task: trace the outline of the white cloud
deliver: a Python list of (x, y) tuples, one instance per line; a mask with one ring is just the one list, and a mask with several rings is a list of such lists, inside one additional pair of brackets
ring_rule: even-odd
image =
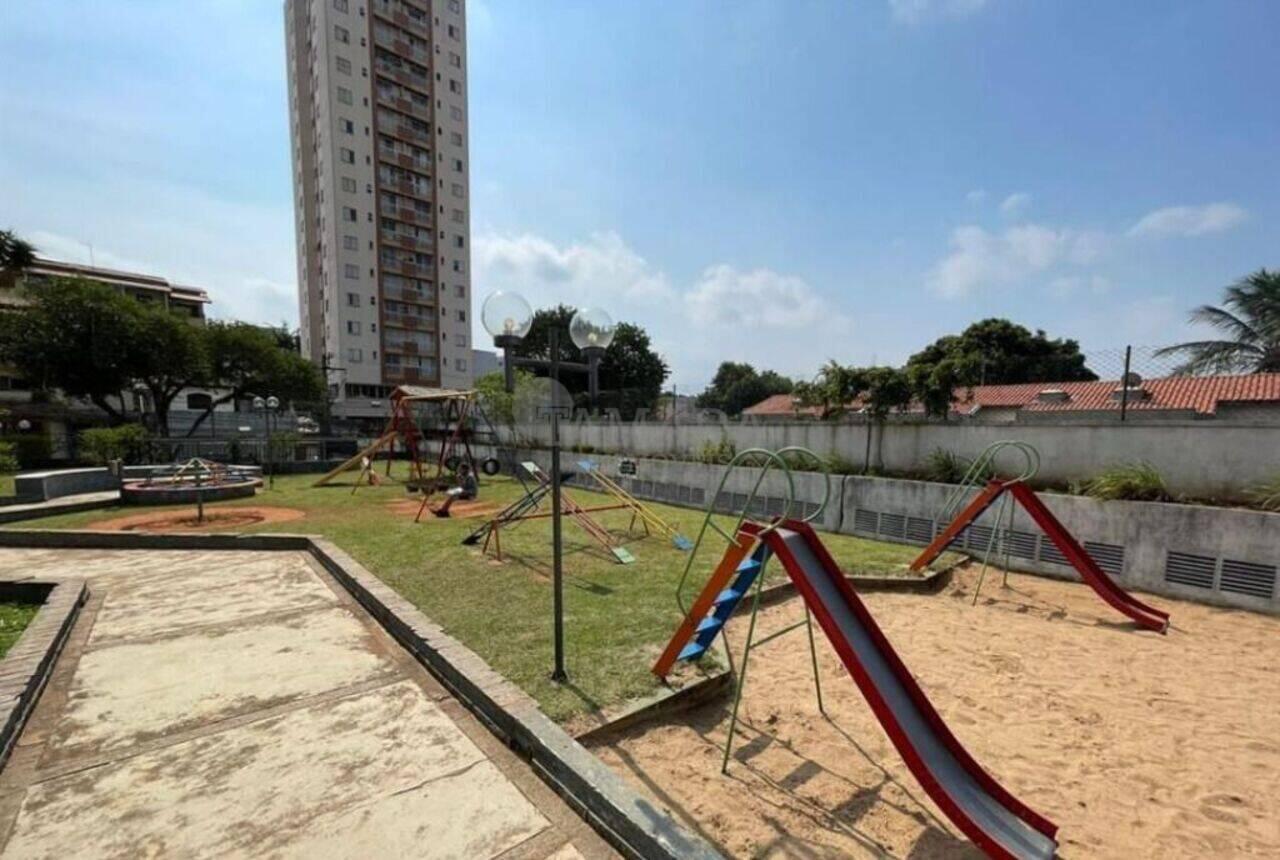
[[(690, 285), (680, 287), (628, 245), (617, 233), (605, 232), (562, 245), (535, 234), (477, 236), (474, 243), (473, 271), (477, 304), (492, 290), (511, 289), (522, 292), (535, 308), (593, 303), (606, 309), (614, 318), (641, 324), (673, 370), (672, 380), (683, 389), (700, 389), (711, 378), (719, 361), (744, 361), (790, 374), (807, 374), (833, 354), (845, 358), (851, 319), (800, 277), (766, 268), (742, 269), (722, 262), (708, 266)], [(477, 344), (486, 344), (489, 338), (479, 329), (473, 332)]]
[(795, 328), (840, 325), (841, 316), (802, 279), (767, 269), (740, 271), (725, 263), (707, 268), (691, 290), (684, 295), (684, 302), (694, 322), (699, 324), (771, 329), (776, 328)]
[(1049, 291), (1054, 297), (1064, 299), (1071, 298), (1083, 295), (1099, 296), (1107, 294), (1111, 288), (1111, 281), (1103, 275), (1068, 275), (1055, 278), (1049, 283)]
[(661, 272), (656, 271), (614, 232), (593, 233), (587, 241), (560, 247), (545, 238), (530, 234), (512, 236), (482, 235), (475, 239), (473, 264), (477, 272), (477, 291), (513, 287), (541, 292), (543, 287), (554, 287), (557, 294), (581, 302), (590, 299), (600, 303), (608, 299), (646, 303), (674, 298), (674, 292)]
[(972, 205), (978, 205), (986, 201), (987, 193), (985, 189), (975, 189), (970, 191), (966, 195), (966, 201)]
[(1024, 192), (1017, 192), (1009, 195), (1000, 203), (1000, 211), (1004, 214), (1011, 217), (1017, 216), (1021, 214), (1029, 207), (1031, 200), (1031, 194)]
[(909, 24), (914, 24), (931, 17), (945, 17), (960, 18), (979, 12), (987, 5), (987, 0), (889, 0), (890, 9), (895, 20)]
[(929, 275), (929, 286), (942, 297), (952, 298), (963, 296), (979, 287), (1008, 284), (1063, 264), (1086, 265), (1096, 260), (1105, 249), (1106, 237), (1100, 232), (1051, 227), (1037, 224), (1025, 224), (1009, 228), (996, 235), (976, 225), (961, 226), (954, 231), (951, 238), (952, 252), (938, 263)]
[(1129, 229), (1129, 235), (1139, 237), (1168, 237), (1175, 236), (1192, 237), (1225, 231), (1243, 222), (1248, 216), (1247, 211), (1234, 203), (1218, 202), (1200, 206), (1182, 205), (1162, 208), (1146, 214)]

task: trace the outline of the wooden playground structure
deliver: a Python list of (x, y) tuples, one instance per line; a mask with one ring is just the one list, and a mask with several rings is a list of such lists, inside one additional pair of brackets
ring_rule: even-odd
[[(461, 463), (468, 463), (474, 471), (478, 464), (486, 474), (496, 474), (496, 460), (477, 464), (471, 446), (474, 431), (471, 425), (478, 419), (488, 422), (479, 406), (476, 390), (444, 389), (404, 385), (396, 388), (390, 396), (391, 415), (382, 434), (368, 446), (317, 480), (312, 486), (319, 487), (328, 485), (340, 475), (356, 468), (361, 469), (352, 489), (352, 494), (363, 484), (376, 484), (382, 480), (397, 481), (391, 474), (391, 463), (398, 446), (408, 456), (409, 474), (405, 482), (408, 488), (424, 493), (424, 504), (434, 494), (452, 487), (454, 482), (453, 474)], [(435, 458), (423, 458), (423, 446), (439, 441)], [(419, 421), (419, 413), (425, 409), (437, 413), (433, 422)], [(378, 455), (384, 455), (385, 469), (383, 477), (377, 475)]]

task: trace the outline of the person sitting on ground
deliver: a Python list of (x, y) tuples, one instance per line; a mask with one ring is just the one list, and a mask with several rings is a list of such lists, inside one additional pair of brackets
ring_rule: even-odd
[(458, 498), (465, 500), (471, 500), (476, 498), (478, 494), (478, 483), (469, 463), (463, 463), (459, 465), (458, 474)]

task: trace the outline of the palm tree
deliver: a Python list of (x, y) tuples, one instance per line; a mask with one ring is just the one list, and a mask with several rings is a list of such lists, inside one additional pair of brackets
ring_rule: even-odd
[(1264, 268), (1242, 278), (1226, 289), (1222, 307), (1205, 305), (1195, 309), (1190, 316), (1190, 321), (1214, 327), (1225, 335), (1224, 339), (1187, 342), (1159, 350), (1155, 355), (1176, 355), (1185, 359), (1174, 374), (1280, 372), (1280, 271), (1269, 271)]
[(28, 242), (20, 238), (11, 231), (0, 230), (0, 282), (12, 281), (22, 271), (34, 264), (36, 249)]

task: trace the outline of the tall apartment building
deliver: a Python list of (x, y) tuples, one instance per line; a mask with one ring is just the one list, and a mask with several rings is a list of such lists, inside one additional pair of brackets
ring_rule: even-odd
[(327, 368), (335, 415), (361, 418), (386, 415), (385, 398), (397, 383), (467, 388), (472, 380), (470, 330), (471, 306), (465, 0), (286, 0), (285, 9), (296, 219), (302, 352)]

